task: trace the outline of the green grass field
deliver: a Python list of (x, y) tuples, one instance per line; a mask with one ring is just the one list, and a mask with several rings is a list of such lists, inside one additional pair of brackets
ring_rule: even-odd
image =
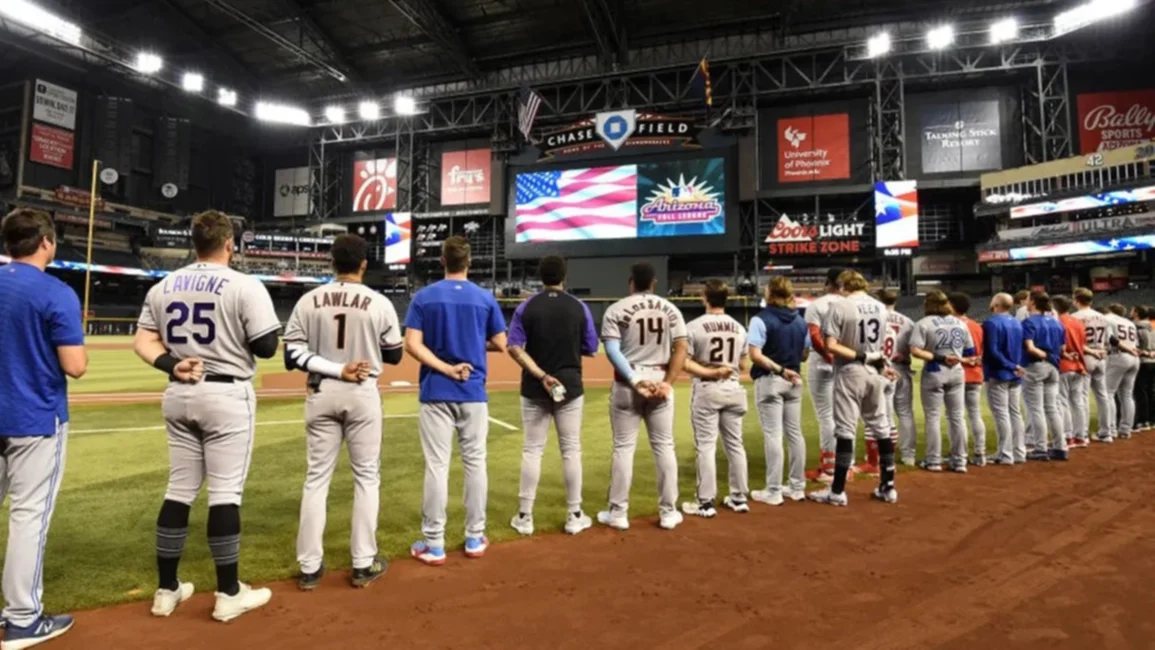
[[(45, 565), (47, 604), (56, 612), (149, 597), (154, 589), (154, 521), (166, 487), (168, 458), (159, 404), (73, 406), (66, 473), (50, 533)], [(302, 400), (262, 400), (258, 408), (257, 439), (246, 489), (243, 513), (242, 578), (256, 583), (291, 577), (296, 572), (295, 543), (300, 492), (306, 465)], [(415, 394), (390, 394), (383, 397), (385, 412), (379, 540), (382, 553), (392, 558), (405, 554), (410, 543), (419, 537), (423, 462), (416, 426), (417, 399)], [(522, 432), (494, 425), (489, 430), (489, 537), (494, 542), (517, 536), (507, 524), (516, 509)], [(583, 442), (586, 509), (592, 514), (604, 506), (611, 447), (606, 386), (587, 390)], [(72, 385), (75, 392), (152, 392), (162, 390), (166, 380), (127, 351), (93, 350), (88, 376)], [(348, 568), (352, 476), (343, 460), (330, 491), (325, 563), (332, 569)], [(566, 513), (557, 445), (547, 447), (535, 518), (539, 532), (559, 532)], [(216, 586), (204, 535), (206, 512), (203, 496), (195, 509), (181, 575), (202, 590)], [(676, 402), (676, 439), (682, 499), (692, 498), (695, 484), (694, 453), (688, 414), (688, 390), (680, 387)], [(631, 515), (640, 516), (656, 514), (656, 489), (652, 458), (645, 442), (638, 443)], [(757, 418), (752, 409), (744, 424), (752, 487), (763, 487), (764, 453)], [(455, 462), (451, 476), (448, 545), (462, 543), (461, 468)], [(491, 391), (490, 416), (518, 427), (521, 421), (516, 391)], [(808, 399), (803, 411), (811, 466), (818, 456), (816, 423)], [(281, 371), (280, 359), (261, 363), (264, 371)], [(719, 450), (719, 478), (725, 482), (724, 457)], [(994, 429), (988, 418), (988, 442), (994, 443)], [(0, 527), (6, 534), (7, 516), (2, 516)], [(915, 416), (921, 430), (921, 410)]]

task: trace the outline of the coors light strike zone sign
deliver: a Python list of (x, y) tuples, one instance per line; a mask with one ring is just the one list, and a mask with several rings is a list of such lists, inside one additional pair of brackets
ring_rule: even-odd
[(862, 222), (852, 222), (813, 224), (800, 224), (794, 221), (787, 215), (782, 215), (766, 239), (770, 255), (789, 256), (824, 255), (855, 254), (861, 252), (866, 223)]
[(1080, 127), (1080, 139), (1081, 153), (1090, 153), (1116, 149), (1148, 141), (1155, 140), (1155, 90), (1082, 94), (1076, 97)]

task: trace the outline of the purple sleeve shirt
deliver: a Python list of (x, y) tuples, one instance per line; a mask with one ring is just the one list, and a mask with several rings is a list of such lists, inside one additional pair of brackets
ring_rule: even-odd
[(587, 304), (583, 302), (581, 303), (585, 316), (585, 325), (582, 343), (582, 353), (585, 355), (593, 355), (598, 351), (599, 343), (595, 323)]

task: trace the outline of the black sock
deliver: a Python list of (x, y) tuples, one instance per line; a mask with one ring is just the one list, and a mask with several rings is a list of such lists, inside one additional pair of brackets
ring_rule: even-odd
[(170, 500), (164, 500), (156, 522), (156, 545), (158, 576), (158, 588), (173, 591), (179, 588), (178, 569), (188, 532), (190, 506)]
[(239, 593), (238, 569), (241, 525), (238, 505), (210, 506), (208, 520), (208, 544), (216, 566), (217, 580), (217, 591), (231, 596)]
[(576, 510), (571, 513), (574, 518), (580, 518), (582, 515), (582, 511), (580, 510)]
[(895, 473), (895, 450), (893, 440), (889, 439), (878, 440), (879, 455), (880, 457), (880, 489), (884, 492), (894, 487)]
[(834, 477), (831, 487), (831, 491), (835, 494), (842, 494), (845, 490), (846, 479), (854, 458), (854, 439), (848, 439), (838, 438), (836, 442), (836, 453)]

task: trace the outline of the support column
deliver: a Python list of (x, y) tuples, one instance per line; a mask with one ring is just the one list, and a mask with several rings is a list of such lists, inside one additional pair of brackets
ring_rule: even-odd
[(1075, 150), (1071, 133), (1071, 118), (1067, 63), (1062, 54), (1047, 54), (1037, 65), (1031, 79), (1024, 86), (1022, 106), (1024, 139), (1024, 156), (1027, 164), (1034, 164), (1071, 157)]

